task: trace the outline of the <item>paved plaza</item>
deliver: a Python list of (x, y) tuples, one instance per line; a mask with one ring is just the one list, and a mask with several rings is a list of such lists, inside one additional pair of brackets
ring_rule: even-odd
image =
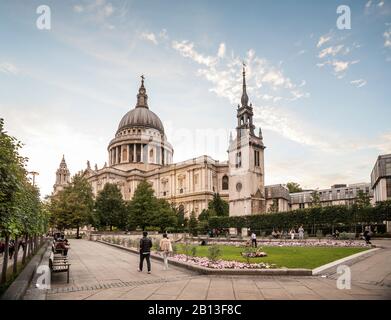
[[(127, 252), (101, 243), (83, 240), (71, 240), (71, 248), (69, 255), (71, 265), (70, 284), (66, 284), (66, 273), (53, 274), (51, 289), (47, 291), (46, 298), (50, 300), (65, 299), (101, 299), (105, 300), (116, 299), (148, 299), (167, 300), (186, 299), (229, 300), (252, 299), (260, 300), (269, 299), (376, 299), (391, 299), (391, 241), (380, 240), (375, 243), (384, 247), (369, 257), (358, 261), (351, 266), (352, 278), (352, 286), (350, 290), (339, 290), (336, 285), (337, 274), (332, 272), (325, 277), (249, 276), (209, 276), (201, 275), (176, 267), (172, 267), (167, 271), (163, 271), (163, 264), (152, 260), (152, 274), (147, 274), (145, 269), (143, 273), (137, 272), (138, 262), (138, 255)], [(25, 299), (29, 298), (28, 293)]]

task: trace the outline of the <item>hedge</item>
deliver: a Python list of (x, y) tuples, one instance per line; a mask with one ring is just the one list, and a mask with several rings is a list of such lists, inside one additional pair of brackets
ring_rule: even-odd
[(219, 217), (211, 217), (209, 220), (209, 228), (241, 228), (246, 227), (255, 230), (270, 230), (274, 228), (279, 229), (288, 230), (293, 227), (297, 227), (303, 225), (306, 230), (310, 229), (315, 230), (340, 226), (351, 227), (353, 228), (359, 224), (372, 224), (383, 223), (383, 221), (391, 221), (391, 201), (386, 201), (378, 203), (375, 207), (358, 208), (356, 205), (350, 206), (342, 206), (344, 205), (325, 207), (315, 207), (285, 212), (262, 214), (243, 216)]

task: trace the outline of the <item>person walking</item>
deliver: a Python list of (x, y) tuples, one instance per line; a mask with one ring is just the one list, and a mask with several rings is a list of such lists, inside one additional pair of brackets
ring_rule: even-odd
[(14, 240), (10, 240), (9, 247), (9, 259), (12, 259), (13, 255), (15, 251), (15, 242)]
[(5, 245), (3, 241), (1, 239), (0, 241), (0, 253), (3, 257), (3, 254), (5, 250)]
[(302, 239), (300, 240), (304, 239), (304, 229), (302, 225), (301, 225), (299, 229), (298, 228), (299, 235), (299, 239)]
[(294, 240), (295, 236), (295, 231), (293, 227), (290, 231), (291, 239), (292, 240)]
[(144, 238), (140, 239), (140, 260), (138, 272), (142, 272), (143, 266), (143, 262), (145, 258), (147, 262), (148, 275), (149, 274), (151, 273), (150, 250), (152, 246), (152, 240), (146, 236), (149, 234), (145, 231), (143, 233), (143, 237)]
[(161, 251), (162, 251), (164, 263), (164, 269), (162, 270), (168, 270), (168, 257), (169, 255), (172, 251), (172, 247), (171, 242), (166, 233), (164, 233), (159, 245)]
[(253, 247), (257, 248), (257, 241), (256, 234), (253, 232), (252, 231), (251, 237), (252, 247)]
[(369, 226), (367, 226), (366, 225), (365, 230), (363, 234), (365, 240), (367, 244), (371, 244), (371, 240), (370, 242), (371, 236), (371, 231)]

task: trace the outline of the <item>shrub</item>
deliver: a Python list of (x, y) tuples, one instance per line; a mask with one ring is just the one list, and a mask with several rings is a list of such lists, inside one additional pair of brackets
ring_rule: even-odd
[(183, 250), (185, 255), (186, 255), (186, 261), (187, 259), (191, 254), (191, 251), (192, 247), (188, 241), (186, 241), (183, 246)]
[(151, 226), (147, 226), (145, 229), (145, 231), (153, 232), (157, 232), (155, 231), (159, 232), (160, 231), (160, 227)]
[(323, 237), (323, 233), (322, 230), (317, 230), (316, 235), (317, 238), (319, 239)]
[(356, 237), (355, 233), (351, 233), (343, 232), (339, 234), (339, 239), (344, 240), (354, 240)]
[(210, 261), (214, 262), (218, 260), (218, 259), (221, 255), (221, 251), (218, 245), (213, 245), (208, 248), (208, 257)]
[(196, 256), (197, 252), (197, 246), (193, 246), (195, 245), (191, 246), (191, 251), (190, 249), (191, 253), (191, 256), (194, 257)]
[(158, 241), (156, 240), (152, 240), (152, 248), (150, 248), (154, 251), (159, 251), (160, 248), (159, 247)]

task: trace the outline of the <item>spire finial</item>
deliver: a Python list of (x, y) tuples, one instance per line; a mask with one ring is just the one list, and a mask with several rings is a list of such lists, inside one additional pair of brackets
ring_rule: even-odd
[(243, 62), (243, 90), (241, 100), (242, 107), (248, 106), (248, 96), (246, 90), (246, 73), (245, 69), (246, 65), (244, 61)]
[(146, 93), (146, 90), (144, 86), (144, 81), (145, 77), (142, 73), (141, 78), (141, 85), (139, 89), (139, 92), (137, 96), (137, 103), (136, 107), (144, 107), (148, 108), (148, 104), (147, 101), (148, 97)]

